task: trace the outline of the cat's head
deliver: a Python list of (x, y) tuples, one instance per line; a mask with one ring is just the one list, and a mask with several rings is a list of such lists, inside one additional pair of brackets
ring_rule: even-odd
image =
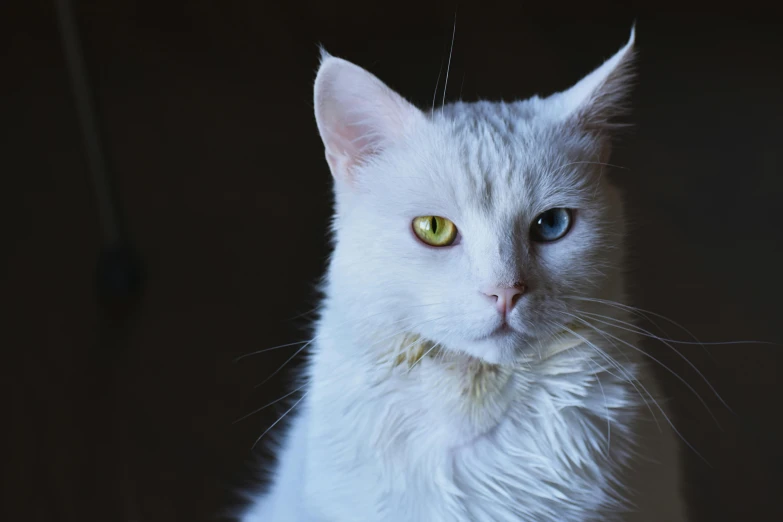
[(363, 331), (396, 329), (493, 363), (509, 363), (523, 354), (544, 352), (553, 335), (563, 333), (563, 325), (576, 324), (580, 302), (573, 297), (613, 297), (620, 283), (621, 210), (616, 196), (603, 175), (608, 158), (610, 134), (627, 95), (634, 36), (626, 46), (569, 90), (546, 97), (511, 103), (455, 103), (428, 112), (419, 110), (362, 68), (324, 53), (315, 84), (315, 115), (335, 184), (336, 208), (334, 221), (335, 249), (329, 273), (331, 299), (342, 308), (348, 324)]

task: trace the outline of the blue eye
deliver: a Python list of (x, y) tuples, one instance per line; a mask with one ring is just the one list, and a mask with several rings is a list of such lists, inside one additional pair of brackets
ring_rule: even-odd
[(551, 242), (559, 239), (566, 235), (570, 229), (572, 222), (572, 210), (564, 208), (555, 208), (546, 211), (535, 218), (531, 227), (531, 236), (534, 241), (541, 242)]

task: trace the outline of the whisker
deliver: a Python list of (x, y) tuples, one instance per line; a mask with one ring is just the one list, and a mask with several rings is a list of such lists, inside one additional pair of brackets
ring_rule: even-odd
[[(692, 451), (706, 464), (711, 467), (710, 463), (696, 450), (693, 446), (680, 432), (657, 401), (644, 386), (642, 383), (637, 380), (637, 381), (642, 388), (649, 396), (664, 418), (669, 426), (688, 447)], [(656, 424), (660, 431), (660, 426), (654, 416)], [(593, 344), (588, 341), (582, 337), (589, 344)], [(593, 345), (594, 348), (598, 348)], [(575, 335), (579, 335), (574, 333)]]
[(669, 338), (660, 337), (636, 325), (629, 323), (607, 316), (590, 312), (581, 312), (589, 315), (621, 322), (629, 326), (639, 329), (636, 333), (644, 334), (654, 339), (664, 342), (683, 345), (719, 346), (726, 345), (762, 344), (763, 345), (776, 345), (776, 343), (761, 341), (746, 340), (734, 341), (718, 341), (714, 342), (692, 341), (686, 341)]
[[(248, 357), (283, 348), (312, 342), (318, 339), (323, 339), (323, 336), (317, 336), (312, 339), (308, 340), (289, 343), (247, 353), (236, 358), (233, 362), (235, 363)], [(437, 303), (430, 303), (415, 305), (411, 305), (407, 308), (415, 308), (431, 306), (438, 306), (444, 304), (442, 301)], [(364, 319), (375, 317), (388, 313), (389, 312), (385, 311), (365, 316)], [(348, 320), (339, 324), (338, 328), (353, 322), (353, 320)], [(403, 318), (398, 321), (393, 322), (390, 326), (407, 320), (407, 318)]]
[(254, 388), (258, 388), (262, 386), (276, 375), (289, 363), (295, 358), (315, 340), (315, 339), (309, 341), (301, 347), (292, 355), (280, 366), (273, 372), (269, 375), (260, 383), (254, 386)]
[(306, 383), (301, 386), (295, 389), (259, 408), (239, 418), (232, 422), (232, 424), (235, 424), (250, 417), (292, 395), (296, 393), (306, 387), (310, 383)]
[(634, 388), (647, 407), (659, 431), (661, 431), (660, 425), (650, 405), (642, 392), (639, 388), (640, 387), (655, 404), (664, 416), (666, 415), (653, 396), (639, 380), (633, 377), (624, 369), (608, 354), (586, 338), (563, 325), (564, 329), (587, 344), (588, 346), (592, 348), (606, 361), (613, 367), (620, 371), (625, 376), (623, 379), (634, 387)]
[[(380, 344), (404, 333), (409, 330), (432, 322), (450, 318), (458, 317), (460, 315), (449, 314), (424, 321), (394, 332), (394, 333), (375, 342), (366, 347), (366, 349), (372, 348)], [(318, 338), (313, 338), (313, 339), (300, 348), (279, 367), (254, 388), (257, 388), (263, 385), (276, 375), (301, 352)], [(407, 320), (407, 318), (392, 324), (397, 324)]]
[(284, 418), (307, 396), (306, 392), (301, 398), (297, 400), (291, 408), (290, 408), (273, 423), (256, 439), (254, 443), (251, 447), (251, 452), (261, 439), (272, 429)]
[(242, 355), (234, 359), (234, 364), (245, 358), (263, 353), (280, 349), (288, 347), (295, 346), (308, 343), (313, 340), (309, 340), (307, 341), (301, 341), (293, 342), (275, 346), (252, 352)]
[(608, 402), (597, 370), (598, 370), (597, 366), (589, 359), (586, 360), (594, 369), (593, 373), (599, 386), (599, 388), (604, 399), (605, 405), (605, 410), (607, 421), (607, 453), (611, 452), (610, 451), (611, 445), (611, 419), (609, 411)]
[(626, 167), (621, 166), (608, 163), (591, 161), (573, 161), (560, 166), (552, 172), (552, 175), (559, 173), (561, 169), (562, 170), (570, 166), (583, 164), (588, 165), (594, 165), (607, 166), (621, 169), (626, 170), (631, 170)]
[(700, 345), (713, 361), (715, 360), (712, 354), (707, 350), (707, 346), (733, 345), (736, 344), (757, 344), (779, 346), (777, 343), (750, 340), (742, 341), (710, 342), (705, 342), (698, 339), (692, 332), (682, 325), (668, 317), (655, 312), (613, 301), (595, 298), (590, 298), (582, 296), (565, 296), (566, 299), (571, 299), (597, 303), (628, 311), (637, 315), (648, 321), (666, 334), (665, 330), (655, 323), (648, 315), (650, 315), (664, 320), (680, 329), (690, 336), (696, 342), (683, 341), (671, 339), (665, 339), (669, 342), (686, 345)]
[[(663, 409), (642, 383), (637, 380), (637, 381), (642, 388), (646, 392), (665, 419), (667, 423), (688, 448), (696, 454), (707, 466), (712, 467), (712, 466), (693, 446), (680, 432), (676, 427)], [(564, 326), (564, 328), (597, 350), (599, 354), (603, 352), (599, 348), (582, 336)], [(656, 424), (660, 431), (660, 426), (654, 416)], [(599, 330), (593, 327), (594, 330), (599, 331)], [(640, 396), (644, 399), (640, 392)], [(630, 381), (628, 382), (632, 384), (634, 384)]]
[(307, 316), (312, 314), (320, 309), (320, 305), (301, 313), (290, 318), (291, 321)]
[(422, 360), (428, 356), (430, 352), (439, 346), (440, 346), (440, 343), (436, 343), (421, 357), (413, 363), (406, 373), (406, 375), (410, 373), (415, 366)]
[(701, 345), (705, 353), (715, 362), (714, 357), (703, 343), (689, 330), (682, 325), (670, 318), (654, 312), (614, 301), (595, 298), (590, 298), (582, 296), (565, 296), (565, 298), (579, 300), (587, 302), (592, 302), (612, 307), (629, 312), (649, 322), (664, 334), (669, 334), (649, 316), (654, 316), (664, 320), (680, 329), (690, 336), (697, 344)]
[[(630, 366), (634, 365), (630, 360), (625, 352), (621, 350), (619, 350), (615, 342), (610, 339), (605, 335), (601, 332), (596, 332), (602, 336), (605, 341), (609, 343), (612, 347), (616, 349), (617, 353), (623, 357), (626, 363)], [(625, 378), (617, 376), (607, 369), (603, 369), (608, 373), (616, 378), (621, 379), (625, 379)], [(616, 363), (616, 367), (620, 368), (620, 363), (613, 357), (610, 358)], [(558, 328), (562, 329), (564, 327), (562, 325), (558, 325)], [(638, 379), (633, 379), (637, 382), (639, 382)]]
[[(732, 409), (721, 396), (714, 387), (698, 368), (682, 353), (669, 343), (673, 341), (659, 337), (644, 329), (617, 319), (606, 316), (602, 316), (615, 322), (634, 327), (634, 329), (624, 327), (619, 324), (615, 324), (596, 318), (594, 320), (612, 327), (646, 336), (659, 341), (671, 349), (682, 359), (696, 372), (725, 407), (734, 414)], [(599, 314), (594, 314), (587, 312), (583, 312), (583, 314), (593, 316), (601, 316)], [(696, 343), (681, 343), (684, 344), (698, 344)]]
[(628, 342), (598, 328), (594, 325), (575, 315), (571, 314), (567, 314), (596, 331), (605, 334), (623, 344), (652, 360), (668, 371), (687, 387), (703, 405), (718, 427), (722, 429), (717, 419), (701, 395), (682, 377), (672, 369), (656, 358), (645, 351), (629, 343)]
[[(631, 306), (619, 302), (615, 303), (607, 300), (592, 299), (584, 298), (579, 298), (579, 299), (615, 307), (621, 310), (627, 311), (639, 317), (644, 320), (649, 322), (664, 334), (669, 335), (663, 328), (650, 317), (651, 312), (646, 312)], [(665, 319), (672, 324), (683, 330), (691, 336), (694, 340), (698, 341), (694, 334), (693, 334), (683, 326), (666, 317), (658, 316)], [(569, 298), (577, 298), (573, 296), (568, 297)]]
[(442, 73), (442, 66), (443, 64), (441, 60), (441, 64), (436, 82), (436, 85), (433, 93), (431, 111), (431, 118), (434, 114), (434, 108), (436, 100), (439, 84), (440, 77)]
[(450, 66), (453, 53), (454, 45), (456, 30), (456, 17), (457, 13), (455, 12), (451, 44), (447, 68), (444, 85), (443, 99), (442, 103), (441, 110), (445, 104), (449, 76), (450, 70)]

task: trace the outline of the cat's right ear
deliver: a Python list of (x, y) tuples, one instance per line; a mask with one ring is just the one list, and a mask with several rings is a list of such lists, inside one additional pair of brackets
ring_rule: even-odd
[(345, 60), (334, 57), (322, 50), (321, 63), (316, 77), (314, 91), (315, 113), (318, 128), (325, 147), (326, 158), (335, 179), (352, 183), (356, 168), (404, 136), (409, 129), (424, 117), (420, 111), (369, 72)]
[(616, 117), (623, 115), (632, 82), (635, 40), (635, 25), (630, 31), (630, 37), (626, 45), (600, 66), (569, 89), (557, 95), (561, 101), (566, 119), (583, 128), (604, 132), (624, 125), (616, 123)]

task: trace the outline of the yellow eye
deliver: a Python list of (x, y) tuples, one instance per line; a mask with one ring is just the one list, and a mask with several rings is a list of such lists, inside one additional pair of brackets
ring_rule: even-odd
[(439, 247), (443, 247), (451, 245), (456, 238), (457, 233), (457, 229), (453, 222), (445, 218), (437, 216), (421, 216), (415, 218), (412, 223), (414, 232), (422, 241), (429, 245)]

